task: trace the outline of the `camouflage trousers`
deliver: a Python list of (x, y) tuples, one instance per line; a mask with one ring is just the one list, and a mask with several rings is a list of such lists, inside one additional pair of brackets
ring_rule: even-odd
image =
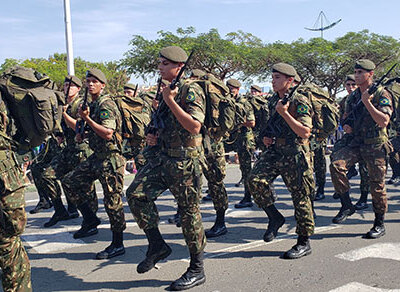
[(32, 291), (31, 282), (31, 275), (29, 259), (19, 236), (23, 233), (27, 221), (27, 217), (25, 211), (25, 203), (22, 170), (18, 167), (16, 162), (11, 159), (0, 159), (0, 216), (0, 267), (2, 271), (2, 284), (4, 292), (25, 291)]
[(203, 174), (204, 174), (208, 182), (208, 191), (212, 199), (215, 210), (228, 210), (228, 197), (225, 186), (223, 181), (226, 175), (226, 161), (224, 153), (224, 146), (222, 142), (220, 142), (213, 145), (212, 153), (206, 157), (206, 166), (203, 170)]
[(394, 151), (389, 154), (389, 163), (392, 169), (394, 177), (395, 176), (400, 176), (400, 136), (396, 136), (390, 140), (393, 146), (394, 150)]
[(124, 180), (125, 160), (123, 156), (117, 152), (113, 152), (103, 157), (99, 156), (95, 153), (88, 157), (88, 159), (79, 164), (76, 168), (65, 176), (63, 182), (67, 191), (70, 195), (71, 201), (78, 206), (87, 201), (90, 196), (91, 190), (94, 182), (97, 178), (102, 185), (104, 198), (104, 203), (105, 209), (109, 218), (112, 231), (119, 232), (123, 231), (126, 227), (122, 198)]
[(387, 169), (386, 164), (387, 155), (390, 151), (390, 145), (362, 145), (358, 147), (351, 147), (347, 146), (331, 154), (331, 162), (330, 169), (332, 180), (335, 190), (339, 195), (350, 191), (350, 185), (346, 175), (347, 170), (353, 165), (359, 161), (364, 161), (368, 170), (370, 190), (372, 196), (373, 208), (375, 213), (384, 214), (387, 210), (387, 201), (385, 183), (384, 181)]
[(312, 159), (311, 151), (294, 151), (277, 149), (273, 145), (272, 148), (262, 153), (260, 159), (257, 160), (249, 176), (249, 188), (255, 202), (260, 208), (265, 208), (275, 203), (275, 197), (272, 185), (274, 180), (281, 175), (286, 186), (291, 194), (295, 212), (295, 218), (297, 223), (296, 230), (296, 234), (304, 236), (311, 236), (314, 232), (314, 221), (312, 209), (311, 198), (312, 193), (315, 187), (313, 176)]
[(316, 186), (319, 187), (324, 187), (326, 182), (326, 169), (327, 167), (325, 154), (326, 156), (326, 140), (322, 141), (317, 141), (313, 152), (314, 152), (314, 169)]
[[(60, 154), (54, 157), (49, 164), (44, 170), (41, 176), (43, 184), (41, 185), (41, 189), (45, 192), (50, 199), (55, 200), (61, 198), (61, 192), (58, 180), (60, 180), (64, 190), (66, 189), (63, 179), (67, 173), (71, 172), (78, 165), (82, 162), (86, 160), (92, 152), (88, 147), (79, 151), (74, 148), (72, 149), (67, 147), (62, 150)], [(94, 213), (96, 213), (98, 209), (98, 200), (95, 188), (95, 183), (93, 182), (87, 195), (87, 200), (90, 206)], [(70, 195), (68, 192), (64, 192), (68, 201), (70, 201)]]
[(126, 192), (129, 205), (132, 213), (136, 221), (141, 229), (148, 229), (157, 228), (159, 221), (159, 216), (155, 201), (165, 190), (169, 189), (177, 201), (181, 216), (183, 234), (190, 253), (197, 254), (205, 248), (206, 240), (200, 210), (200, 196), (202, 172), (201, 167), (203, 158), (174, 158), (170, 157), (165, 154), (160, 154), (159, 156), (149, 160), (145, 166), (137, 173), (134, 180)]
[(245, 194), (248, 194), (249, 190), (249, 183), (248, 179), (252, 168), (251, 162), (252, 164), (252, 160), (254, 149), (255, 148), (241, 147), (237, 149), (238, 159), (239, 157), (240, 168), (242, 175), (245, 192)]

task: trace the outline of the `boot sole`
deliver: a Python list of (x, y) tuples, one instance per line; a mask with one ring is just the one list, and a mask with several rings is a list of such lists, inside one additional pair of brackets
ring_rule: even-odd
[(311, 248), (310, 250), (309, 250), (302, 254), (297, 256), (290, 256), (286, 255), (286, 252), (283, 256), (284, 259), (298, 259), (305, 256), (310, 255), (312, 252)]
[(221, 236), (226, 234), (228, 231), (226, 228), (225, 230), (219, 233), (215, 233), (208, 235), (207, 232), (205, 232), (206, 238), (212, 238)]
[(170, 290), (175, 291), (180, 291), (190, 289), (197, 286), (204, 284), (206, 282), (206, 278), (204, 275), (204, 277), (195, 282), (191, 284), (186, 286), (182, 286), (172, 287), (170, 285)]
[(122, 250), (113, 254), (101, 255), (100, 254), (100, 253), (96, 255), (96, 259), (100, 260), (103, 259), (108, 259), (121, 255), (125, 254), (125, 249)]
[(383, 232), (378, 236), (371, 236), (367, 233), (365, 236), (365, 238), (370, 239), (377, 239), (385, 235), (386, 233), (387, 232)]
[(154, 262), (153, 260), (153, 265), (150, 269), (144, 270), (139, 270), (137, 267), (137, 272), (140, 274), (146, 273), (147, 272), (154, 268), (157, 263), (162, 260), (166, 258), (172, 253), (172, 249), (167, 245), (167, 249), (168, 248), (164, 254), (162, 254), (155, 258)]
[(283, 217), (283, 220), (277, 229), (276, 232), (273, 233), (273, 237), (271, 238), (267, 238), (266, 240), (265, 236), (264, 234), (263, 240), (266, 242), (270, 242), (273, 241), (276, 237), (280, 228), (285, 224), (285, 220)]

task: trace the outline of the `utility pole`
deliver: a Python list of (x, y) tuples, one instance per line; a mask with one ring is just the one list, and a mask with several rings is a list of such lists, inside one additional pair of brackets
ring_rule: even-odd
[(65, 25), (66, 46), (67, 54), (67, 70), (69, 75), (75, 75), (74, 64), (73, 52), (72, 37), (71, 21), (70, 4), (70, 0), (64, 0), (64, 5)]

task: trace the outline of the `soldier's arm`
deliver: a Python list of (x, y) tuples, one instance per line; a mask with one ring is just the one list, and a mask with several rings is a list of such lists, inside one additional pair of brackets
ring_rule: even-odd
[(72, 118), (66, 111), (67, 110), (67, 106), (65, 106), (62, 114), (63, 116), (63, 118), (65, 122), (68, 127), (75, 130), (76, 126), (76, 119)]
[(280, 100), (279, 100), (276, 107), (277, 112), (281, 115), (289, 126), (295, 133), (298, 136), (304, 139), (308, 139), (311, 135), (311, 128), (304, 125), (289, 113), (288, 109), (290, 102), (285, 105), (282, 104)]
[[(367, 89), (362, 95), (362, 101), (364, 104), (369, 113), (377, 125), (381, 128), (387, 127), (390, 121), (391, 111), (390, 107), (388, 111), (386, 110), (379, 109), (374, 106), (371, 101), (373, 95), (369, 94)], [(391, 100), (389, 96), (388, 96), (384, 93), (382, 97), (380, 98), (379, 102), (379, 106), (384, 108), (389, 107), (391, 104)]]
[(84, 112), (80, 106), (79, 111), (80, 116), (84, 119), (87, 124), (88, 125), (92, 128), (95, 133), (103, 139), (107, 140), (107, 141), (111, 140), (113, 136), (114, 130), (106, 127), (94, 121), (90, 116), (90, 110), (88, 106)]

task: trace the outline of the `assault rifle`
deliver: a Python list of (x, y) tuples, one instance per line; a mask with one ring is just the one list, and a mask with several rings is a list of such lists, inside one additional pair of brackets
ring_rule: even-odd
[(133, 97), (135, 97), (138, 89), (138, 83), (135, 87)]
[[(282, 134), (281, 121), (280, 122), (281, 117), (279, 113), (276, 110), (274, 113), (268, 120), (266, 127), (262, 130), (260, 134), (262, 138), (265, 137), (273, 138), (278, 137)], [(289, 93), (285, 93), (284, 97), (281, 100), (281, 104), (285, 105), (290, 101), (293, 95), (294, 94), (301, 83), (300, 83), (293, 87)]]
[[(75, 130), (76, 134), (80, 134), (82, 139), (83, 139), (83, 137), (85, 129), (85, 121), (81, 118), (76, 122), (76, 126)], [(84, 98), (83, 100), (82, 107), (81, 107), (84, 112), (87, 108), (88, 102), (88, 87), (86, 87), (85, 90)]]
[[(355, 106), (346, 118), (347, 119), (344, 119), (342, 124), (344, 125), (348, 125), (353, 128), (356, 120), (360, 118), (364, 108), (364, 104), (361, 99), (361, 97), (360, 97), (357, 102)], [(376, 92), (378, 88), (388, 76), (391, 72), (397, 65), (397, 63), (396, 63), (377, 81), (371, 85), (368, 89), (368, 93), (371, 95), (375, 93)]]

